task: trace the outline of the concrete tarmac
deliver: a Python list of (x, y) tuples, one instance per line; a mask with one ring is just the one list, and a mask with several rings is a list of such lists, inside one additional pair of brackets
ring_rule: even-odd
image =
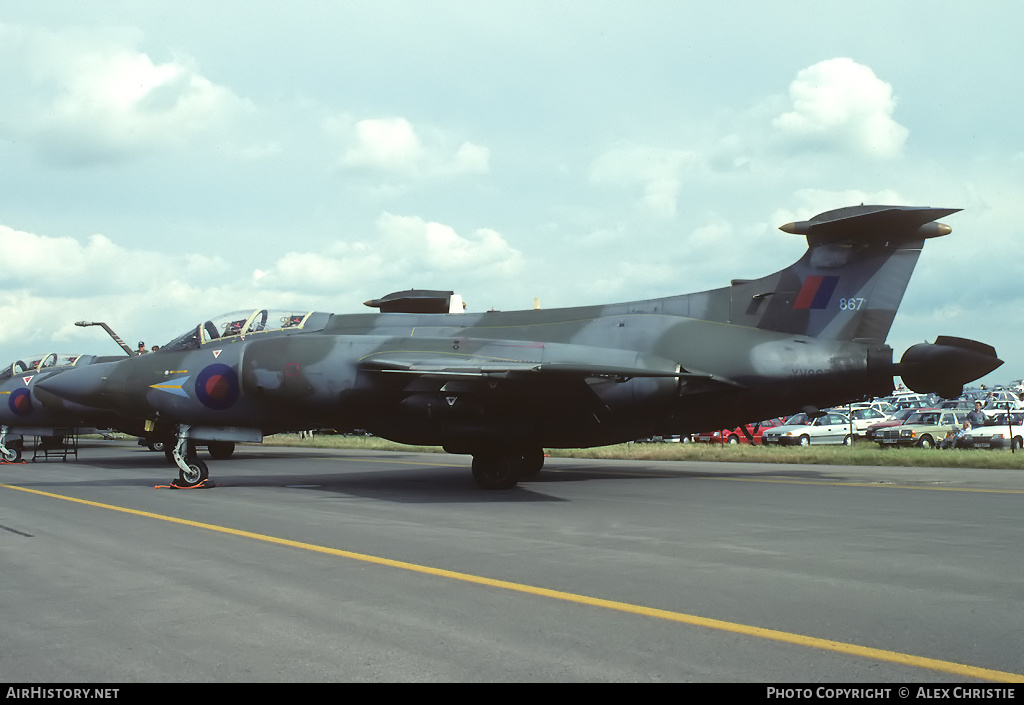
[(231, 460), (208, 462), (216, 488), (199, 490), (154, 489), (177, 475), (161, 455), (124, 442), (84, 442), (77, 461), (0, 465), (0, 594), (2, 601), (0, 680), (8, 683), (506, 681), (892, 683), (1020, 681), (1024, 674), (1024, 471), (607, 461), (550, 458), (540, 476), (508, 492), (487, 492), (473, 485), (467, 456), (242, 446)]

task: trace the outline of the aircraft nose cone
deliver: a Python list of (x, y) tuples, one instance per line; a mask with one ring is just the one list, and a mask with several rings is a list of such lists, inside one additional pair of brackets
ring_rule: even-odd
[(102, 406), (103, 394), (107, 389), (108, 376), (116, 363), (101, 363), (78, 368), (74, 368), (39, 381), (36, 385), (38, 389), (68, 401), (92, 407)]

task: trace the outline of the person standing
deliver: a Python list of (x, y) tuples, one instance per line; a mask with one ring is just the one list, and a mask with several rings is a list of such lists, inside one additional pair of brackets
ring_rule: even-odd
[(972, 427), (978, 427), (984, 425), (988, 419), (982, 410), (982, 402), (976, 400), (974, 410), (967, 414), (967, 420), (971, 422)]

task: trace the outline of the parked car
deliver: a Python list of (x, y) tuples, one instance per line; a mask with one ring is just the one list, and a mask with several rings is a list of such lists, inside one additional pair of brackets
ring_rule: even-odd
[(864, 435), (865, 439), (869, 441), (875, 441), (875, 434), (882, 429), (902, 425), (908, 417), (916, 413), (917, 409), (907, 408), (895, 412), (885, 420), (871, 425), (865, 430)]
[(849, 430), (850, 420), (844, 415), (832, 411), (812, 420), (804, 413), (794, 415), (788, 418), (784, 425), (768, 430), (762, 434), (763, 445), (794, 445), (807, 446), (813, 444), (841, 444), (848, 445), (853, 441)]
[(931, 407), (934, 400), (932, 395), (920, 394), (905, 392), (891, 395), (885, 398), (892, 403), (912, 403), (919, 407)]
[(1015, 451), (1024, 447), (1024, 412), (1012, 412), (1009, 421), (1005, 413), (996, 416), (991, 419), (989, 424), (971, 429), (965, 436), (963, 440), (964, 446), (971, 448), (986, 448), (990, 449), (1011, 448)]
[(879, 429), (874, 434), (874, 439), (882, 448), (895, 447), (919, 447), (929, 449), (934, 448), (949, 432), (961, 427), (966, 419), (967, 410), (946, 410), (933, 408), (916, 410), (902, 425)]
[(1016, 394), (1005, 390), (1000, 390), (989, 392), (984, 399), (978, 398), (977, 401), (982, 401), (984, 413), (991, 418), (1001, 413), (1005, 413), (1007, 409), (1014, 410), (1019, 410), (1024, 406)]
[[(718, 431), (695, 434), (693, 440), (699, 443), (724, 444), (750, 444), (749, 440), (741, 427), (723, 429)], [(755, 444), (763, 443), (763, 433), (769, 429), (779, 427), (785, 422), (782, 417), (761, 421), (755, 424), (745, 424), (747, 431), (753, 439)]]
[(874, 408), (868, 407), (867, 408), (853, 409), (848, 414), (853, 426), (853, 434), (855, 438), (864, 437), (869, 427), (875, 424), (885, 421), (889, 418), (886, 414)]
[(967, 411), (973, 410), (974, 406), (974, 402), (968, 399), (944, 400), (936, 406), (937, 408), (948, 409), (961, 409)]
[(930, 408), (933, 406), (930, 402), (914, 399), (908, 399), (904, 400), (899, 400), (895, 401), (881, 410), (885, 413), (894, 413), (901, 410), (911, 408), (911, 409)]

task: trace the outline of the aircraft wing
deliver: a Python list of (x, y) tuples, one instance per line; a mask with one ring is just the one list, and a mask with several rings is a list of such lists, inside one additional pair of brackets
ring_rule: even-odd
[(507, 378), (527, 375), (573, 377), (582, 379), (591, 378), (609, 378), (622, 381), (638, 377), (672, 378), (716, 382), (733, 385), (730, 381), (701, 373), (693, 373), (683, 370), (668, 371), (643, 366), (609, 365), (572, 362), (538, 362), (491, 359), (484, 357), (465, 356), (462, 360), (436, 354), (412, 355), (406, 353), (397, 355), (371, 355), (361, 361), (363, 368), (388, 373), (407, 374), (437, 378), (476, 377)]

